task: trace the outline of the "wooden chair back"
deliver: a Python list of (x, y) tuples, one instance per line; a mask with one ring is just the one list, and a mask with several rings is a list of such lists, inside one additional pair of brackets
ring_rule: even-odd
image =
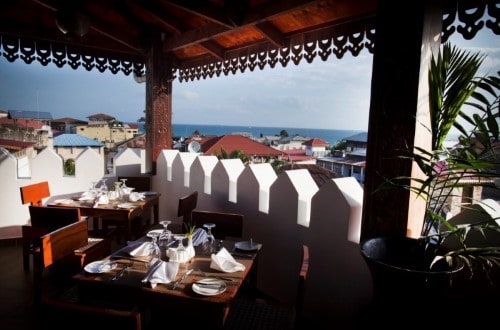
[(38, 206), (30, 205), (29, 210), (31, 221), (31, 226), (36, 227), (42, 228), (46, 228), (48, 232), (50, 232), (70, 224), (81, 220), (81, 216), (80, 209), (76, 207), (68, 207), (46, 206)]
[(151, 176), (120, 176), (117, 178), (119, 182), (122, 179), (127, 179), (126, 184), (126, 186), (133, 188), (135, 188), (134, 191), (137, 192), (150, 191), (151, 189)]
[(56, 230), (69, 224), (77, 222), (81, 220), (80, 210), (77, 208), (40, 206), (30, 205), (29, 210), (31, 221), (31, 225), (24, 225), (21, 227), (22, 231), (23, 257), (23, 267), (26, 272), (30, 269), (30, 261), (29, 256), (39, 252), (40, 242), (41, 236), (52, 231)]
[(198, 193), (199, 192), (195, 191), (191, 193), (180, 198), (179, 197), (178, 206), (178, 211), (177, 216), (179, 217), (183, 216), (183, 223), (190, 224), (191, 222), (191, 215), (192, 211), (196, 208), (197, 204), (198, 197)]
[[(35, 265), (35, 302), (45, 310), (44, 317), (46, 324), (58, 329), (57, 324), (67, 327), (70, 323), (72, 329), (88, 329), (95, 326), (111, 328), (141, 330), (143, 323), (140, 312), (135, 309), (118, 309), (108, 306), (104, 303), (95, 304), (81, 300), (78, 293), (78, 289), (71, 280), (71, 276), (80, 270), (83, 265), (80, 261), (81, 255), (85, 249), (90, 256), (94, 254), (95, 258), (89, 259), (87, 263), (101, 258), (110, 253), (108, 243), (105, 239), (98, 242), (88, 240), (87, 219), (67, 225), (41, 237), (40, 254)], [(64, 270), (62, 281), (66, 284), (60, 285), (61, 279), (57, 277), (57, 289), (52, 288), (48, 290), (44, 287), (45, 283), (43, 271), (58, 263), (65, 263), (62, 265), (58, 264), (58, 271)], [(99, 251), (103, 253), (92, 253), (91, 250)]]
[(242, 214), (217, 211), (193, 210), (191, 214), (192, 219), (192, 223), (197, 227), (202, 227), (204, 223), (213, 223), (217, 226), (211, 231), (216, 239), (224, 239), (227, 237), (233, 237), (237, 238), (242, 237), (244, 215)]
[(104, 329), (137, 330), (142, 330), (143, 319), (140, 312), (136, 310), (117, 309), (74, 302), (52, 299), (45, 299), (43, 303), (46, 310), (45, 321), (47, 328), (65, 328), (71, 325), (71, 330), (86, 330), (98, 327)]
[(27, 204), (40, 206), (43, 205), (43, 199), (49, 197), (50, 197), (50, 193), (48, 181), (43, 181), (41, 182), (20, 187), (21, 198), (22, 204)]

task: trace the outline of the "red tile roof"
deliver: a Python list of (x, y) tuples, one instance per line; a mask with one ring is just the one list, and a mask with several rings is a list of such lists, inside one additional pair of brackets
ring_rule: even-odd
[(306, 155), (304, 149), (288, 149), (283, 151), (285, 155), (284, 157), (283, 155), (283, 159), (288, 161), (293, 162), (308, 160), (315, 159), (315, 157)]
[(98, 114), (94, 114), (86, 117), (90, 120), (96, 119), (107, 120), (114, 120), (115, 118), (115, 117), (107, 115), (108, 114), (99, 113)]
[(0, 147), (3, 147), (7, 149), (21, 150), (35, 145), (37, 143), (33, 142), (29, 142), (21, 141), (6, 139), (0, 139)]
[(313, 139), (307, 141), (303, 143), (303, 145), (310, 146), (318, 147), (325, 146), (325, 147), (329, 145), (330, 144), (321, 139), (317, 138), (313, 138)]
[(238, 134), (232, 135), (225, 135), (206, 140), (200, 142), (202, 152), (206, 155), (213, 155), (220, 152), (222, 148), (228, 153), (238, 150), (249, 156), (254, 156), (261, 157), (270, 156), (277, 157), (285, 154), (281, 151), (277, 150)]
[(29, 128), (38, 129), (43, 128), (41, 127), (45, 125), (43, 122), (37, 120), (25, 119), (19, 119), (15, 120), (9, 118), (1, 117), (0, 120), (0, 125), (14, 125), (20, 128)]

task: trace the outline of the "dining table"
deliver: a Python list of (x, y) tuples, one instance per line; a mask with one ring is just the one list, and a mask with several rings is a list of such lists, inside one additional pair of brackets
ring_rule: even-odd
[(113, 200), (109, 200), (104, 204), (97, 203), (92, 199), (82, 199), (83, 192), (76, 193), (63, 196), (54, 196), (47, 201), (46, 205), (50, 206), (69, 207), (76, 207), (80, 209), (81, 216), (92, 218), (94, 229), (102, 229), (106, 221), (122, 222), (124, 227), (124, 236), (127, 241), (132, 239), (132, 222), (134, 218), (140, 216), (146, 212), (152, 210), (153, 214), (153, 225), (159, 224), (159, 201), (161, 194), (156, 192), (145, 192), (142, 199), (134, 201), (130, 201), (119, 199)]
[[(217, 247), (226, 249), (233, 255), (234, 261), (244, 266), (244, 270), (229, 272), (224, 272), (211, 267), (212, 256), (202, 251), (201, 247), (195, 247), (195, 254), (189, 262), (180, 264), (176, 275), (171, 283), (159, 283), (154, 287), (143, 282), (150, 266), (148, 258), (140, 257), (132, 257), (128, 255), (126, 246), (116, 251), (102, 261), (115, 264), (112, 270), (93, 273), (84, 270), (73, 277), (78, 284), (81, 298), (94, 301), (102, 299), (108, 301), (112, 298), (115, 302), (139, 304), (142, 310), (148, 310), (152, 319), (156, 322), (170, 326), (195, 327), (200, 326), (206, 329), (222, 329), (232, 304), (242, 289), (255, 284), (250, 282), (253, 278), (253, 273), (258, 251), (238, 251), (235, 247), (235, 241), (229, 240), (220, 240)], [(208, 293), (195, 289), (203, 286), (204, 282), (213, 280), (223, 285), (223, 290)], [(167, 248), (174, 246), (178, 243), (171, 240), (166, 247), (162, 247), (164, 257)], [(138, 241), (147, 241), (149, 237), (141, 237)]]

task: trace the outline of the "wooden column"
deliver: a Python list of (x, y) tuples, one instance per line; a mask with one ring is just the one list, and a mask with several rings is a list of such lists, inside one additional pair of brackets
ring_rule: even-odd
[(146, 165), (146, 172), (156, 174), (156, 163), (158, 156), (163, 149), (172, 149), (172, 57), (162, 51), (162, 43), (160, 35), (155, 35), (152, 39), (150, 50), (147, 58), (146, 67), (147, 72), (146, 77)]
[(408, 223), (413, 221), (422, 222), (424, 208), (421, 199), (417, 199), (404, 189), (378, 190), (386, 179), (400, 176), (415, 177), (415, 168), (411, 162), (397, 159), (404, 149), (412, 150), (414, 145), (426, 146), (430, 141), (430, 135), (423, 125), (428, 125), (429, 115), (427, 74), (432, 52), (436, 52), (439, 47), (442, 17), (441, 1), (425, 0), (400, 1), (396, 0), (380, 0), (377, 12), (376, 34), (372, 76), (368, 139), (361, 239), (384, 235), (416, 236), (415, 230), (408, 231)]

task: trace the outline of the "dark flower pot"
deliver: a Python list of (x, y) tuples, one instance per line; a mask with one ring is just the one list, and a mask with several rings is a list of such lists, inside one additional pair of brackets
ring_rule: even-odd
[[(372, 311), (375, 319), (385, 323), (387, 319), (400, 314), (415, 313), (434, 325), (460, 326), (463, 320), (462, 316), (473, 314), (476, 321), (477, 313), (482, 314), (498, 310), (500, 302), (499, 289), (491, 286), (481, 279), (485, 276), (479, 273), (472, 276), (466, 264), (462, 263), (459, 259), (455, 259), (451, 267), (444, 261), (430, 267), (432, 253), (418, 240), (405, 237), (378, 237), (365, 240), (361, 245), (361, 253), (369, 268), (372, 277), (373, 289), (373, 298)], [(481, 323), (484, 318), (480, 317), (477, 322)]]
[(438, 263), (431, 268), (431, 263), (432, 247), (424, 246), (420, 240), (404, 237), (378, 237), (364, 241), (361, 246), (361, 253), (369, 268), (372, 276), (374, 293), (374, 298), (377, 302), (388, 303), (395, 302), (399, 303), (407, 299), (413, 301), (435, 299), (438, 295), (440, 300), (450, 293), (451, 285), (454, 279), (463, 268), (462, 264), (458, 263), (451, 267), (444, 262)]

